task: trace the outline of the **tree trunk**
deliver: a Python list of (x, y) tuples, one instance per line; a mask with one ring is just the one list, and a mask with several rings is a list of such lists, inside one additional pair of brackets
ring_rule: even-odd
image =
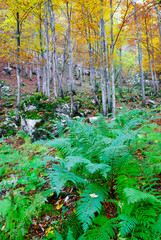
[(50, 64), (49, 49), (49, 42), (48, 29), (48, 25), (47, 10), (47, 4), (49, 3), (45, 2), (45, 31), (46, 35), (45, 33), (46, 47), (46, 71), (47, 69), (46, 78), (46, 93), (47, 97), (50, 97), (50, 74), (49, 76), (50, 72)]
[[(106, 116), (107, 116), (107, 102), (106, 95), (107, 97), (106, 88), (107, 90), (106, 84), (104, 72), (104, 66), (103, 55), (104, 39), (105, 35), (104, 37), (104, 24), (103, 13), (103, 9), (101, 10), (100, 27), (100, 67), (101, 81), (102, 97), (102, 101), (103, 115)], [(101, 1), (101, 7), (102, 9), (103, 0), (99, 0)]]
[(155, 96), (156, 94), (156, 89), (155, 85), (154, 76), (152, 64), (151, 55), (149, 45), (149, 41), (148, 32), (146, 18), (145, 16), (145, 21), (146, 33), (147, 39), (146, 37), (147, 44), (147, 48), (149, 59), (150, 68), (151, 72), (152, 82), (154, 93)]
[(69, 73), (70, 89), (71, 105), (71, 116), (73, 116), (75, 111), (74, 103), (73, 98), (74, 85), (73, 80), (73, 52), (72, 48), (71, 33), (71, 22), (72, 6), (72, 1), (71, 4), (70, 10), (69, 12), (68, 0), (66, 3), (67, 8), (67, 12), (68, 28), (68, 36), (67, 40), (68, 38), (69, 54)]
[(161, 49), (161, 16), (159, 12), (158, 5), (157, 5), (159, 2), (159, 0), (157, 4), (157, 1), (154, 1), (154, 6), (157, 14), (158, 20), (159, 30), (159, 34), (160, 46)]
[(142, 65), (142, 50), (140, 44), (139, 35), (139, 31), (137, 18), (136, 7), (136, 2), (135, 5), (135, 17), (136, 25), (137, 33), (137, 37), (138, 53), (139, 66), (140, 70), (140, 78), (142, 89), (142, 105), (145, 106), (145, 92), (144, 83), (144, 79)]
[(108, 54), (107, 43), (105, 30), (105, 26), (104, 17), (103, 19), (103, 25), (104, 37), (103, 41), (104, 45), (105, 65), (105, 76), (106, 82), (107, 92), (108, 108), (108, 112), (111, 112), (112, 111), (111, 106), (111, 93), (110, 78), (108, 64)]
[(82, 86), (83, 78), (83, 67), (81, 63), (80, 70), (80, 86)]
[(156, 93), (158, 96), (159, 92), (159, 87), (158, 80), (155, 67), (154, 53), (154, 47), (153, 43), (152, 36), (151, 37), (152, 51), (152, 56), (153, 66), (154, 72), (154, 76), (156, 87)]
[(113, 58), (114, 50), (114, 43), (113, 28), (113, 4), (112, 0), (110, 0), (111, 16), (110, 14), (111, 26), (111, 72), (112, 88), (112, 113), (115, 117), (115, 110), (116, 112), (115, 107), (115, 84), (114, 69), (114, 62)]
[(16, 17), (17, 27), (17, 67), (16, 71), (17, 75), (17, 83), (18, 87), (17, 100), (17, 105), (15, 111), (16, 121), (20, 120), (19, 119), (19, 110), (20, 106), (21, 94), (21, 86), (20, 71), (20, 24), (19, 13), (18, 11), (16, 15), (17, 19)]
[(65, 74), (65, 79), (66, 93), (67, 94), (68, 89), (68, 85), (67, 70), (67, 50), (68, 46), (67, 45), (67, 32), (65, 35), (65, 44), (63, 53), (63, 57), (62, 70), (61, 83), (63, 80)]
[(123, 94), (122, 87), (123, 89), (122, 76), (122, 49), (121, 48), (119, 49), (120, 55), (120, 96), (123, 97), (123, 95), (122, 92)]
[(32, 79), (32, 71), (30, 66), (30, 72), (29, 70), (30, 75), (29, 73), (30, 77), (29, 75), (31, 81)]
[(46, 94), (46, 75), (45, 60), (43, 48), (42, 37), (42, 25), (41, 10), (41, 4), (39, 4), (39, 11), (40, 9), (39, 18), (39, 35), (40, 47), (42, 62), (43, 66), (42, 67), (43, 76), (42, 74), (42, 90), (43, 94)]
[[(61, 81), (59, 74), (58, 68), (57, 57), (56, 44), (55, 27), (55, 15), (53, 9), (52, 1), (50, 0), (48, 0), (48, 4), (50, 20), (51, 30), (52, 34), (53, 48), (53, 74), (54, 78), (53, 80), (54, 84), (54, 88), (55, 96), (57, 96), (56, 87), (56, 77), (57, 76), (58, 81), (59, 85), (59, 87), (62, 99), (64, 99), (64, 94)], [(56, 74), (56, 75), (55, 77), (55, 72)]]
[(40, 58), (39, 60), (39, 54), (38, 56), (37, 69), (37, 89), (39, 93), (41, 92), (41, 88), (40, 79), (40, 67), (39, 62)]
[[(87, 33), (87, 27), (85, 21), (86, 17), (85, 15), (83, 5), (82, 7), (83, 16), (85, 31), (86, 39), (88, 47), (89, 56), (90, 60), (90, 81), (92, 88), (92, 92), (95, 103), (99, 106), (100, 109), (100, 102), (96, 95), (94, 78), (93, 67), (92, 51), (92, 47), (90, 41), (90, 27)], [(85, 73), (84, 75), (84, 81), (85, 79)]]

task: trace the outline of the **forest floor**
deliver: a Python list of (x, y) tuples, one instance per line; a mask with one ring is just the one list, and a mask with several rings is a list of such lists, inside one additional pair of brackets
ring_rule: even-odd
[[(35, 195), (39, 192), (41, 193), (50, 190), (50, 193), (48, 193), (47, 202), (41, 208), (41, 212), (38, 217), (32, 217), (32, 223), (30, 224), (26, 223), (26, 226), (29, 226), (26, 235), (23, 239), (31, 239), (35, 240), (42, 239), (46, 240), (49, 239), (54, 239), (55, 234), (54, 232), (55, 230), (61, 234), (67, 234), (67, 228), (73, 224), (75, 224), (76, 219), (75, 218), (77, 211), (77, 204), (81, 198), (80, 196), (81, 192), (78, 188), (73, 187), (69, 186), (63, 188), (59, 196), (52, 192), (51, 186), (45, 173), (50, 171), (53, 163), (60, 164), (50, 159), (45, 167), (45, 172), (40, 168), (42, 170), (31, 168), (29, 175), (31, 175), (38, 172), (38, 178), (34, 184), (31, 178), (29, 183), (23, 183), (23, 174), (24, 176), (23, 161), (21, 164), (13, 162), (11, 163), (7, 163), (7, 171), (3, 178), (6, 182), (11, 179), (17, 179), (18, 177), (20, 183), (15, 186), (14, 191), (21, 189), (22, 194), (30, 199), (34, 199)], [(28, 139), (24, 137), (20, 135), (10, 138), (5, 139), (6, 144), (11, 147), (12, 151), (16, 151), (20, 156), (22, 158), (26, 158), (26, 164), (31, 164), (35, 156), (39, 162), (42, 155), (43, 156), (38, 146), (35, 147), (31, 145)], [(158, 141), (158, 136), (161, 132), (161, 113), (155, 113), (152, 120), (148, 123), (150, 127), (153, 123), (155, 127), (149, 134), (153, 134), (153, 139), (157, 140), (148, 141), (145, 148), (139, 149), (133, 153), (133, 157), (137, 159), (141, 164), (145, 161), (145, 153), (150, 148), (152, 144), (160, 144)], [(106, 200), (102, 204), (104, 211), (103, 215), (109, 219), (113, 219), (117, 218), (118, 214), (117, 205), (113, 202)], [(48, 156), (54, 157), (55, 161), (59, 155), (56, 148), (49, 148), (49, 152)], [(157, 191), (161, 196), (161, 175), (158, 175), (157, 178)], [(21, 171), (18, 170), (18, 175), (14, 169), (20, 164), (21, 166)], [(43, 187), (41, 185), (42, 178), (46, 179), (46, 184), (42, 183)], [(6, 150), (2, 148), (2, 154)], [(120, 238), (114, 237), (113, 240), (119, 239)], [(3, 197), (0, 197), (0, 200), (3, 200)], [(2, 223), (2, 228), (5, 228), (3, 224)], [(5, 190), (3, 190), (3, 194), (5, 194)], [(66, 138), (69, 135), (66, 133)], [(8, 157), (11, 159), (12, 155)], [(118, 198), (116, 194), (115, 198)], [(39, 188), (42, 190), (40, 192)], [(1, 177), (0, 181), (2, 181)]]
[[(25, 223), (29, 226), (26, 234), (23, 239), (53, 239), (54, 230), (60, 233), (67, 234), (64, 230), (73, 225), (70, 219), (75, 222), (76, 208), (76, 203), (81, 199), (79, 190), (70, 186), (68, 187), (64, 187), (58, 198), (56, 194), (51, 192), (47, 197), (47, 202), (41, 209), (41, 214), (37, 217), (32, 217), (32, 223)], [(43, 170), (39, 171), (31, 168), (28, 177), (35, 176), (35, 182), (25, 183), (22, 182), (25, 166), (23, 170), (16, 175), (18, 170), (13, 171), (13, 165), (15, 167), (21, 166), (21, 162), (17, 163), (5, 163), (3, 167), (6, 173), (1, 173), (3, 177), (0, 179), (1, 184), (3, 179), (6, 181), (12, 178), (19, 178), (19, 183), (14, 190), (18, 189), (22, 189), (22, 195), (28, 197), (30, 200), (34, 198), (40, 188), (40, 193), (51, 189), (50, 185), (46, 176), (46, 172), (51, 169), (52, 164), (56, 162), (52, 160), (47, 163), (45, 167), (46, 169), (44, 174)], [(17, 136), (9, 137), (5, 139), (5, 143), (10, 146), (12, 150), (17, 152), (22, 158), (24, 157), (28, 163), (34, 161), (34, 158), (40, 158), (44, 156), (36, 145), (35, 149), (27, 138), (19, 135)], [(0, 111), (1, 109), (4, 115), (8, 110), (10, 111), (14, 109), (16, 102), (16, 97), (15, 97), (17, 88), (16, 73), (15, 69), (12, 70), (11, 74), (6, 74), (4, 70), (5, 66), (4, 62), (0, 62), (0, 81), (5, 81), (4, 84), (10, 86), (11, 90), (9, 93), (9, 99), (1, 97), (0, 102)], [(127, 101), (121, 101), (118, 97), (116, 106), (119, 113), (126, 104), (126, 108), (129, 112), (132, 108), (141, 109), (141, 100), (136, 98), (136, 95), (130, 95)], [(36, 75), (34, 75), (32, 80), (22, 74), (22, 95), (24, 96), (29, 95), (35, 92), (37, 87)], [(104, 215), (109, 219), (117, 218), (118, 214), (116, 203), (109, 201), (105, 201), (101, 204), (104, 209)], [(161, 133), (161, 113), (159, 109), (154, 113), (153, 118), (148, 124), (150, 126), (154, 124), (155, 128), (153, 129), (154, 137)], [(84, 82), (82, 87), (78, 87), (77, 90), (78, 93), (75, 97), (75, 101), (78, 97), (85, 98), (92, 98), (90, 91), (91, 89), (88, 82)], [(145, 151), (149, 149), (152, 144), (158, 143), (158, 139), (151, 141), (149, 141), (143, 151), (139, 149), (133, 153), (133, 156), (137, 158), (138, 162), (145, 161)], [(49, 148), (49, 156), (56, 157), (59, 153), (56, 148)], [(158, 186), (157, 190), (160, 195), (161, 193), (161, 175), (158, 175)], [(155, 105), (159, 106), (161, 102), (161, 98), (159, 97), (154, 99)], [(94, 116), (98, 113), (97, 109), (94, 109), (90, 116)], [(47, 182), (41, 187), (41, 178)], [(1, 230), (4, 230), (6, 225), (1, 224)], [(147, 109), (151, 112), (151, 107), (147, 104)], [(149, 96), (146, 101), (151, 100), (151, 96)], [(64, 136), (68, 137), (68, 130)], [(0, 200), (3, 200), (3, 196), (0, 196)], [(124, 125), (121, 121), (119, 125)], [(0, 147), (4, 145), (0, 142)], [(118, 239), (117, 237), (112, 239)], [(3, 193), (5, 194), (5, 189)], [(22, 166), (23, 168), (23, 161)]]
[[(1, 58), (0, 63), (0, 83), (4, 81), (4, 84), (10, 87), (9, 97), (10, 95), (12, 102), (14, 108), (16, 104), (17, 87), (17, 83), (16, 70), (14, 66), (11, 66), (11, 70), (12, 69), (10, 73), (7, 73), (5, 69), (7, 66), (5, 62)], [(126, 105), (128, 111), (129, 110), (135, 108), (141, 108), (141, 99), (137, 96), (135, 94), (131, 93), (133, 86), (128, 85), (129, 90), (130, 89), (128, 94), (127, 92), (122, 101), (118, 93), (116, 93), (116, 109), (121, 109), (123, 105)], [(37, 76), (34, 74), (32, 74), (32, 79), (30, 79), (26, 74), (24, 70), (21, 74), (21, 79), (22, 85), (21, 89), (22, 99), (26, 96), (29, 96), (37, 91)], [(82, 98), (86, 98), (86, 97), (92, 100), (91, 86), (90, 86), (89, 82), (89, 77), (87, 77), (87, 81), (82, 83), (82, 86), (79, 86), (79, 81), (75, 81), (76, 87), (75, 85), (77, 95), (73, 96), (76, 101), (80, 96)], [(2, 96), (0, 99), (0, 111), (6, 103)], [(158, 96), (158, 97), (154, 99), (155, 103), (155, 105), (157, 105), (161, 104), (161, 96)], [(151, 96), (146, 96), (146, 102), (148, 103), (149, 100), (154, 98)], [(127, 95), (129, 95), (128, 99), (126, 100)], [(160, 89), (161, 87), (161, 81), (160, 83)], [(149, 107), (147, 104), (147, 108)], [(52, 92), (51, 95), (52, 97)]]

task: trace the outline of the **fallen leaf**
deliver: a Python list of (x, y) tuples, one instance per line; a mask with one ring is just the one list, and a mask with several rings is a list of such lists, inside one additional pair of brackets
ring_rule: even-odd
[(97, 198), (99, 196), (94, 193), (91, 194), (89, 194), (91, 198)]

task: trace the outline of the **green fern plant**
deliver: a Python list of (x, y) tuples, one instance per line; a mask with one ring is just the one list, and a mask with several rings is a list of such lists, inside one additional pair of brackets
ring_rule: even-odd
[(41, 211), (41, 206), (45, 203), (46, 199), (40, 194), (35, 195), (34, 199), (30, 199), (22, 195), (19, 190), (13, 191), (11, 190), (9, 194), (0, 202), (0, 208), (1, 218), (0, 223), (1, 221), (1, 228), (3, 228), (3, 230), (0, 235), (3, 240), (8, 239), (8, 237), (11, 239), (15, 240), (19, 240), (24, 239), (25, 235), (27, 232), (28, 227), (31, 222), (31, 217), (35, 215), (36, 216), (38, 216), (40, 209)]

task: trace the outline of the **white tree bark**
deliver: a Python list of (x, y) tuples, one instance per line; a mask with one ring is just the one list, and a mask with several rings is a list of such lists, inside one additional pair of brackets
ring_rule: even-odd
[(30, 66), (30, 69), (29, 74), (30, 72), (29, 77), (31, 81), (32, 79), (32, 70)]
[(120, 54), (120, 96), (123, 97), (122, 92), (123, 85), (122, 76), (122, 50), (121, 47), (119, 50)]
[(155, 96), (156, 94), (156, 89), (155, 85), (154, 76), (152, 64), (151, 56), (149, 44), (148, 30), (147, 25), (146, 18), (145, 16), (145, 21), (146, 35), (147, 39), (146, 37), (147, 47), (147, 48), (149, 59), (150, 68), (152, 80), (153, 89), (154, 93)]
[(39, 63), (40, 57), (38, 54), (37, 65), (37, 89), (39, 93), (41, 92), (41, 88), (40, 79), (40, 64)]
[(112, 0), (110, 0), (110, 6), (111, 12), (110, 16), (111, 24), (111, 72), (112, 88), (112, 114), (115, 115), (116, 111), (115, 94), (115, 84), (114, 69), (114, 59), (113, 61), (114, 56), (113, 58), (114, 52), (114, 43), (113, 28), (113, 4)]
[(151, 37), (152, 51), (152, 60), (153, 62), (154, 76), (156, 88), (156, 93), (158, 96), (159, 92), (159, 85), (157, 76), (156, 71), (155, 65), (154, 52), (154, 48), (152, 36)]
[(47, 69), (46, 76), (46, 93), (47, 97), (50, 97), (50, 63), (49, 48), (49, 43), (48, 28), (48, 20), (47, 11), (47, 7), (48, 3), (46, 1), (45, 3), (45, 31), (46, 35), (45, 33), (46, 47), (46, 71)]
[(69, 73), (70, 89), (71, 105), (71, 116), (75, 115), (74, 114), (75, 109), (74, 105), (73, 96), (74, 87), (73, 76), (73, 51), (72, 47), (71, 32), (71, 22), (72, 6), (72, 0), (71, 1), (71, 6), (69, 11), (69, 3), (67, 0), (66, 4), (67, 8), (67, 12), (68, 28), (68, 35), (67, 35), (69, 50)]
[(135, 18), (137, 33), (137, 38), (138, 54), (139, 65), (140, 71), (140, 78), (142, 89), (142, 105), (145, 106), (145, 94), (144, 79), (143, 73), (142, 62), (142, 50), (140, 45), (139, 32), (137, 17), (136, 4), (135, 2)]
[(46, 71), (45, 62), (45, 58), (43, 49), (42, 34), (42, 25), (41, 10), (41, 4), (39, 4), (39, 8), (40, 12), (39, 17), (39, 38), (40, 44), (41, 56), (43, 64), (42, 67), (42, 73), (43, 71), (42, 76), (42, 90), (43, 94), (46, 94)]
[(154, 5), (157, 15), (158, 19), (159, 33), (160, 47), (161, 49), (161, 13), (160, 15), (158, 7), (159, 1), (157, 2), (158, 1), (154, 1)]
[[(103, 57), (104, 37), (105, 39), (104, 32), (104, 24), (103, 13), (103, 9), (101, 10), (100, 25), (100, 67), (101, 81), (102, 97), (102, 101), (103, 115), (106, 116), (107, 116), (107, 101), (106, 97), (107, 95), (106, 88), (107, 90), (106, 84), (104, 72), (104, 64)], [(101, 2), (101, 6), (102, 8), (103, 0), (100, 0)]]
[(104, 45), (105, 65), (105, 77), (106, 81), (107, 93), (108, 106), (108, 110), (110, 113), (112, 109), (111, 108), (111, 93), (110, 78), (108, 64), (108, 54), (107, 43), (105, 29), (105, 24), (103, 20), (103, 25), (104, 37), (103, 41)]
[(50, 0), (48, 0), (48, 4), (50, 20), (51, 30), (52, 34), (53, 50), (53, 76), (54, 90), (55, 96), (57, 96), (56, 83), (56, 75), (58, 80), (60, 92), (61, 93), (61, 97), (64, 98), (64, 96), (61, 80), (59, 75), (57, 59), (56, 44), (55, 27), (55, 15), (53, 9), (52, 1)]

